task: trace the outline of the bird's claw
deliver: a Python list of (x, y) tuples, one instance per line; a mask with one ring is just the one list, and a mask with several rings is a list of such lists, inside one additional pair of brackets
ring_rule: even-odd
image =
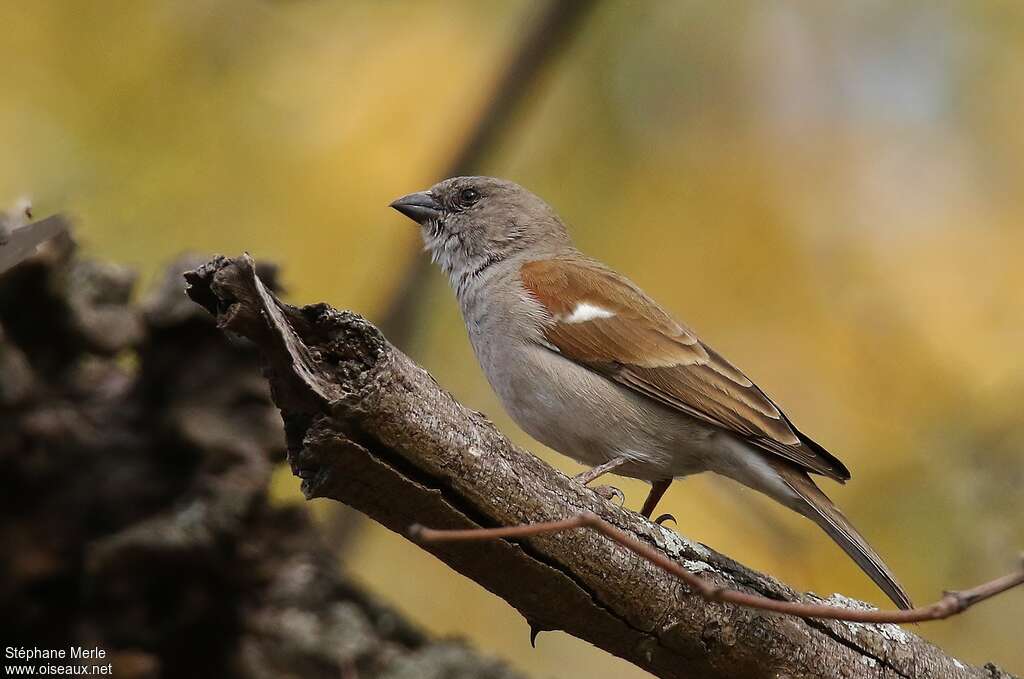
[(678, 525), (677, 521), (673, 515), (668, 513), (659, 515), (655, 520), (654, 518), (654, 523), (658, 525), (663, 525), (664, 522), (669, 521), (673, 523)]

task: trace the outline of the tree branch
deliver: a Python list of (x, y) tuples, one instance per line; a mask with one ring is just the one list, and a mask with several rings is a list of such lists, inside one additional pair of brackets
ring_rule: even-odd
[[(349, 504), (402, 535), (413, 522), (448, 529), (490, 528), (557, 521), (589, 512), (689, 573), (697, 573), (714, 588), (728, 588), (779, 601), (822, 602), (816, 596), (797, 593), (777, 581), (612, 504), (510, 443), (484, 416), (461, 406), (362, 317), (321, 304), (298, 308), (280, 302), (258, 281), (251, 258), (219, 258), (188, 274), (189, 295), (216, 316), (220, 328), (250, 338), (262, 352), (274, 399), (285, 421), (289, 460), (308, 498), (327, 497)], [(785, 616), (720, 601), (709, 601), (645, 558), (595, 532), (575, 530), (511, 541), (498, 539), (469, 546), (451, 542), (428, 542), (422, 547), (517, 608), (535, 630), (564, 630), (662, 677), (872, 677), (1007, 677), (998, 667), (970, 667), (899, 627)], [(864, 605), (836, 596), (828, 603), (855, 609)]]

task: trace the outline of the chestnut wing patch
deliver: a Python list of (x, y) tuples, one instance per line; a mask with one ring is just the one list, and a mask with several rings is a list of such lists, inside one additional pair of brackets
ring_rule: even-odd
[(545, 329), (545, 338), (560, 354), (654, 400), (743, 437), (763, 449), (794, 462), (809, 471), (844, 481), (850, 474), (839, 460), (798, 432), (775, 404), (737, 368), (704, 344), (693, 332), (673, 319), (635, 285), (595, 261), (555, 259), (527, 263), (519, 271), (523, 285), (551, 315)]

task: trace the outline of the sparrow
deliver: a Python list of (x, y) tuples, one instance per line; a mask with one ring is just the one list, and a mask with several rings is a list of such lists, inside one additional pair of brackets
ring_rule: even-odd
[(511, 181), (488, 177), (454, 177), (393, 201), (390, 206), (418, 223), (427, 250), (448, 278), (458, 300), (476, 358), (508, 414), (529, 436), (591, 468), (575, 478), (585, 485), (607, 472), (650, 482), (652, 487), (640, 513), (649, 519), (672, 480), (710, 470), (760, 492), (815, 522), (843, 549), (900, 609), (912, 608), (910, 598), (876, 552), (811, 478), (812, 473), (843, 483), (851, 477), (846, 465), (794, 426), (777, 404), (742, 372), (661, 307), (630, 280), (575, 248), (564, 224), (543, 200)]

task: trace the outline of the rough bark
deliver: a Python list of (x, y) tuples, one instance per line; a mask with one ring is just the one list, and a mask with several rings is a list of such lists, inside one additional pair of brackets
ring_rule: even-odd
[[(263, 355), (273, 395), (285, 422), (289, 460), (307, 497), (328, 497), (351, 505), (403, 535), (414, 522), (437, 528), (487, 527), (555, 520), (588, 510), (718, 583), (775, 598), (817, 600), (812, 594), (800, 594), (771, 578), (611, 504), (505, 439), (483, 415), (463, 407), (362, 317), (319, 304), (298, 308), (280, 302), (260, 281), (248, 256), (232, 260), (219, 258), (186, 275), (190, 296), (217, 317), (219, 327), (252, 340)], [(594, 532), (581, 530), (514, 541), (427, 544), (422, 547), (511, 604), (538, 630), (564, 630), (662, 677), (719, 678), (878, 677), (1006, 677), (996, 666), (969, 667), (900, 627), (802, 619), (705, 601), (653, 565)], [(838, 606), (864, 605), (836, 596), (829, 601)]]
[[(122, 267), (79, 260), (66, 233), (41, 246), (40, 252), (0, 276), (0, 528), (0, 638), (5, 646), (49, 648), (98, 645), (110, 653), (115, 677), (384, 677), (392, 679), (423, 677), (512, 679), (520, 675), (456, 642), (432, 640), (340, 576), (336, 561), (302, 507), (274, 505), (267, 497), (272, 466), (285, 458), (281, 426), (251, 342), (227, 340), (210, 317), (185, 297), (180, 273), (201, 261), (185, 259), (169, 269), (166, 279), (142, 305), (132, 302), (133, 273)], [(273, 270), (261, 271), (272, 282)]]

